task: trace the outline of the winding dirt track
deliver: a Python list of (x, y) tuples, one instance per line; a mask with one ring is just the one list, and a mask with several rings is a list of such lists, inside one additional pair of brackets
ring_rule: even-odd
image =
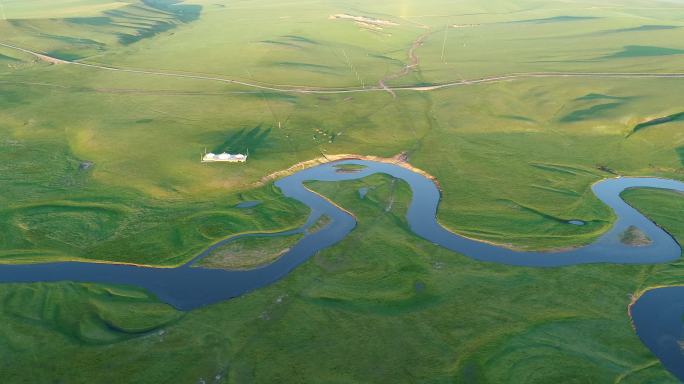
[(388, 75), (379, 81), (379, 85), (381, 89), (386, 91), (390, 93), (396, 99), (396, 94), (393, 89), (385, 84), (389, 81), (398, 79), (407, 75), (417, 68), (419, 63), (419, 58), (415, 52), (423, 43), (432, 32), (428, 31), (417, 38), (412, 44), (408, 51), (409, 64), (405, 65), (400, 71)]
[[(471, 79), (467, 79), (439, 84), (419, 86), (406, 86), (390, 87), (383, 83), (387, 78), (380, 82), (379, 86), (373, 87), (318, 87), (287, 85), (277, 85), (265, 83), (249, 82), (221, 77), (184, 73), (165, 72), (142, 69), (134, 69), (100, 65), (59, 59), (45, 54), (5, 43), (0, 42), (0, 46), (32, 55), (43, 61), (58, 65), (70, 65), (100, 70), (156, 76), (219, 82), (239, 85), (252, 88), (284, 93), (317, 94), (337, 94), (371, 92), (389, 92), (393, 95), (398, 91), (431, 91), (453, 87), (508, 81), (531, 78), (613, 78), (628, 79), (651, 78), (684, 78), (684, 73), (658, 73), (636, 72), (534, 72), (512, 73), (495, 76)], [(408, 65), (398, 73), (409, 72), (414, 65)]]

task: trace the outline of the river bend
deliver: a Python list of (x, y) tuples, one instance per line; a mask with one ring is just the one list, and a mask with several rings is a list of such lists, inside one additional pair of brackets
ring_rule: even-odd
[[(408, 223), (415, 234), (431, 242), (479, 261), (530, 267), (554, 267), (591, 263), (651, 264), (668, 262), (681, 258), (681, 247), (671, 236), (622, 200), (619, 193), (630, 188), (656, 188), (684, 192), (684, 182), (657, 178), (628, 177), (605, 179), (591, 186), (595, 195), (615, 212), (617, 219), (611, 229), (593, 243), (585, 246), (558, 252), (540, 252), (515, 250), (460, 236), (441, 226), (435, 219), (441, 194), (434, 182), (420, 174), (398, 165), (364, 160), (345, 160), (320, 165), (300, 171), (275, 182), (284, 195), (300, 201), (312, 210), (305, 225), (298, 229), (274, 234), (255, 234), (234, 236), (211, 247), (185, 265), (175, 268), (166, 268), (82, 262), (64, 262), (16, 265), (0, 265), (0, 282), (8, 283), (70, 281), (132, 285), (146, 289), (163, 301), (181, 310), (189, 310), (235, 297), (277, 281), (316, 253), (341, 241), (354, 229), (356, 222), (352, 216), (323, 197), (307, 189), (303, 183), (307, 181), (342, 181), (362, 178), (377, 173), (383, 173), (406, 181), (412, 190), (412, 199), (407, 214)], [(631, 307), (634, 325), (640, 338), (675, 376), (684, 381), (684, 354), (679, 343), (683, 339), (684, 286), (650, 290)], [(211, 253), (216, 247), (245, 236), (279, 236), (303, 232), (304, 237), (278, 260), (265, 266), (249, 270), (231, 271), (198, 267), (193, 264)], [(634, 247), (623, 244), (618, 236), (630, 226), (636, 226), (651, 239), (652, 243), (646, 246)], [(307, 234), (306, 229), (315, 223), (323, 215), (331, 217), (330, 223), (317, 232)], [(365, 167), (357, 172), (337, 172), (336, 166), (343, 164), (361, 165)]]

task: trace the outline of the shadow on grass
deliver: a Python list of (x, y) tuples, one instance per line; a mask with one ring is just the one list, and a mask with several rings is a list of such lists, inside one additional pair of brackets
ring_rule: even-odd
[(264, 147), (266, 141), (272, 130), (271, 128), (264, 129), (261, 124), (250, 129), (244, 128), (228, 136), (224, 142), (213, 150), (214, 153), (228, 152), (229, 153), (245, 153), (249, 151), (250, 155), (254, 155), (259, 149)]
[(622, 105), (624, 103), (605, 103), (592, 106), (591, 107), (577, 110), (571, 112), (560, 119), (561, 122), (566, 123), (575, 122), (590, 119), (596, 117), (602, 113), (616, 108)]
[(609, 59), (638, 58), (639, 57), (654, 57), (665, 56), (680, 55), (684, 54), (684, 50), (663, 47), (631, 45), (629, 46), (625, 46), (622, 51), (604, 57), (602, 58)]
[(642, 130), (650, 127), (664, 124), (672, 122), (684, 121), (684, 112), (677, 113), (643, 122), (638, 124), (633, 128), (628, 137)]
[(560, 16), (557, 16), (545, 18), (532, 19), (522, 20), (516, 20), (509, 23), (524, 24), (528, 23), (531, 24), (536, 24), (559, 23), (566, 22), (583, 21), (597, 19), (600, 17), (588, 16), (573, 16), (564, 15)]
[(152, 8), (173, 14), (178, 20), (184, 23), (188, 23), (199, 19), (202, 8), (202, 6), (194, 4), (180, 4), (182, 0), (143, 0), (144, 4)]
[[(144, 5), (170, 18), (162, 20), (155, 18), (143, 17), (135, 13), (131, 6), (105, 12), (109, 20), (109, 24), (113, 25), (119, 23), (115, 18), (120, 18), (137, 20), (141, 19), (148, 23), (141, 27), (137, 28), (134, 33), (118, 33), (118, 39), (121, 44), (128, 45), (170, 30), (174, 28), (180, 23), (189, 23), (199, 19), (202, 9), (202, 5), (190, 4), (179, 4), (181, 0), (143, 0)], [(100, 23), (105, 22), (102, 20), (94, 20), (91, 22)]]

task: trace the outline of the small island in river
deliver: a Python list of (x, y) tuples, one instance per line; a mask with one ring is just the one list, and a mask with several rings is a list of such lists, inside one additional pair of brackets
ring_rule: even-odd
[(652, 241), (645, 233), (635, 226), (629, 226), (620, 236), (621, 243), (625, 244), (630, 246), (639, 247), (650, 245)]

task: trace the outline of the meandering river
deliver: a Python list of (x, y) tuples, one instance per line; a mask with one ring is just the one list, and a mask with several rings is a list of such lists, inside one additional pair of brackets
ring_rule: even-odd
[[(317, 252), (343, 240), (357, 223), (352, 216), (323, 197), (307, 189), (303, 183), (307, 181), (342, 181), (362, 178), (377, 173), (384, 173), (407, 182), (411, 188), (413, 197), (407, 213), (407, 218), (412, 231), (417, 235), (436, 244), (480, 261), (531, 267), (553, 267), (589, 263), (663, 263), (681, 258), (681, 247), (671, 236), (622, 200), (619, 193), (629, 188), (657, 188), (684, 192), (684, 183), (666, 179), (629, 177), (606, 179), (591, 186), (594, 194), (615, 212), (617, 219), (610, 230), (590, 245), (560, 252), (533, 252), (514, 250), (457, 235), (441, 226), (435, 219), (441, 194), (434, 182), (426, 177), (396, 164), (359, 160), (347, 160), (321, 165), (303, 170), (275, 182), (284, 194), (305, 204), (312, 210), (305, 225), (295, 230), (265, 235), (239, 235), (214, 245), (185, 265), (175, 268), (161, 268), (79, 262), (67, 262), (21, 265), (0, 265), (0, 282), (30, 282), (73, 281), (132, 285), (147, 289), (163, 301), (181, 310), (189, 310), (238, 296), (272, 283), (280, 279)], [(683, 339), (684, 287), (651, 289), (631, 307), (634, 325), (640, 338), (675, 376), (684, 381), (684, 354), (679, 343)], [(296, 233), (306, 234), (301, 240), (279, 259), (268, 265), (250, 270), (230, 271), (197, 267), (195, 263), (210, 254), (216, 247), (245, 236), (281, 236)], [(647, 235), (652, 241), (648, 246), (633, 247), (622, 243), (619, 235), (631, 226), (635, 226)], [(313, 234), (305, 231), (324, 214), (331, 219), (328, 225)], [(365, 166), (357, 172), (337, 172), (336, 166), (344, 164)]]

